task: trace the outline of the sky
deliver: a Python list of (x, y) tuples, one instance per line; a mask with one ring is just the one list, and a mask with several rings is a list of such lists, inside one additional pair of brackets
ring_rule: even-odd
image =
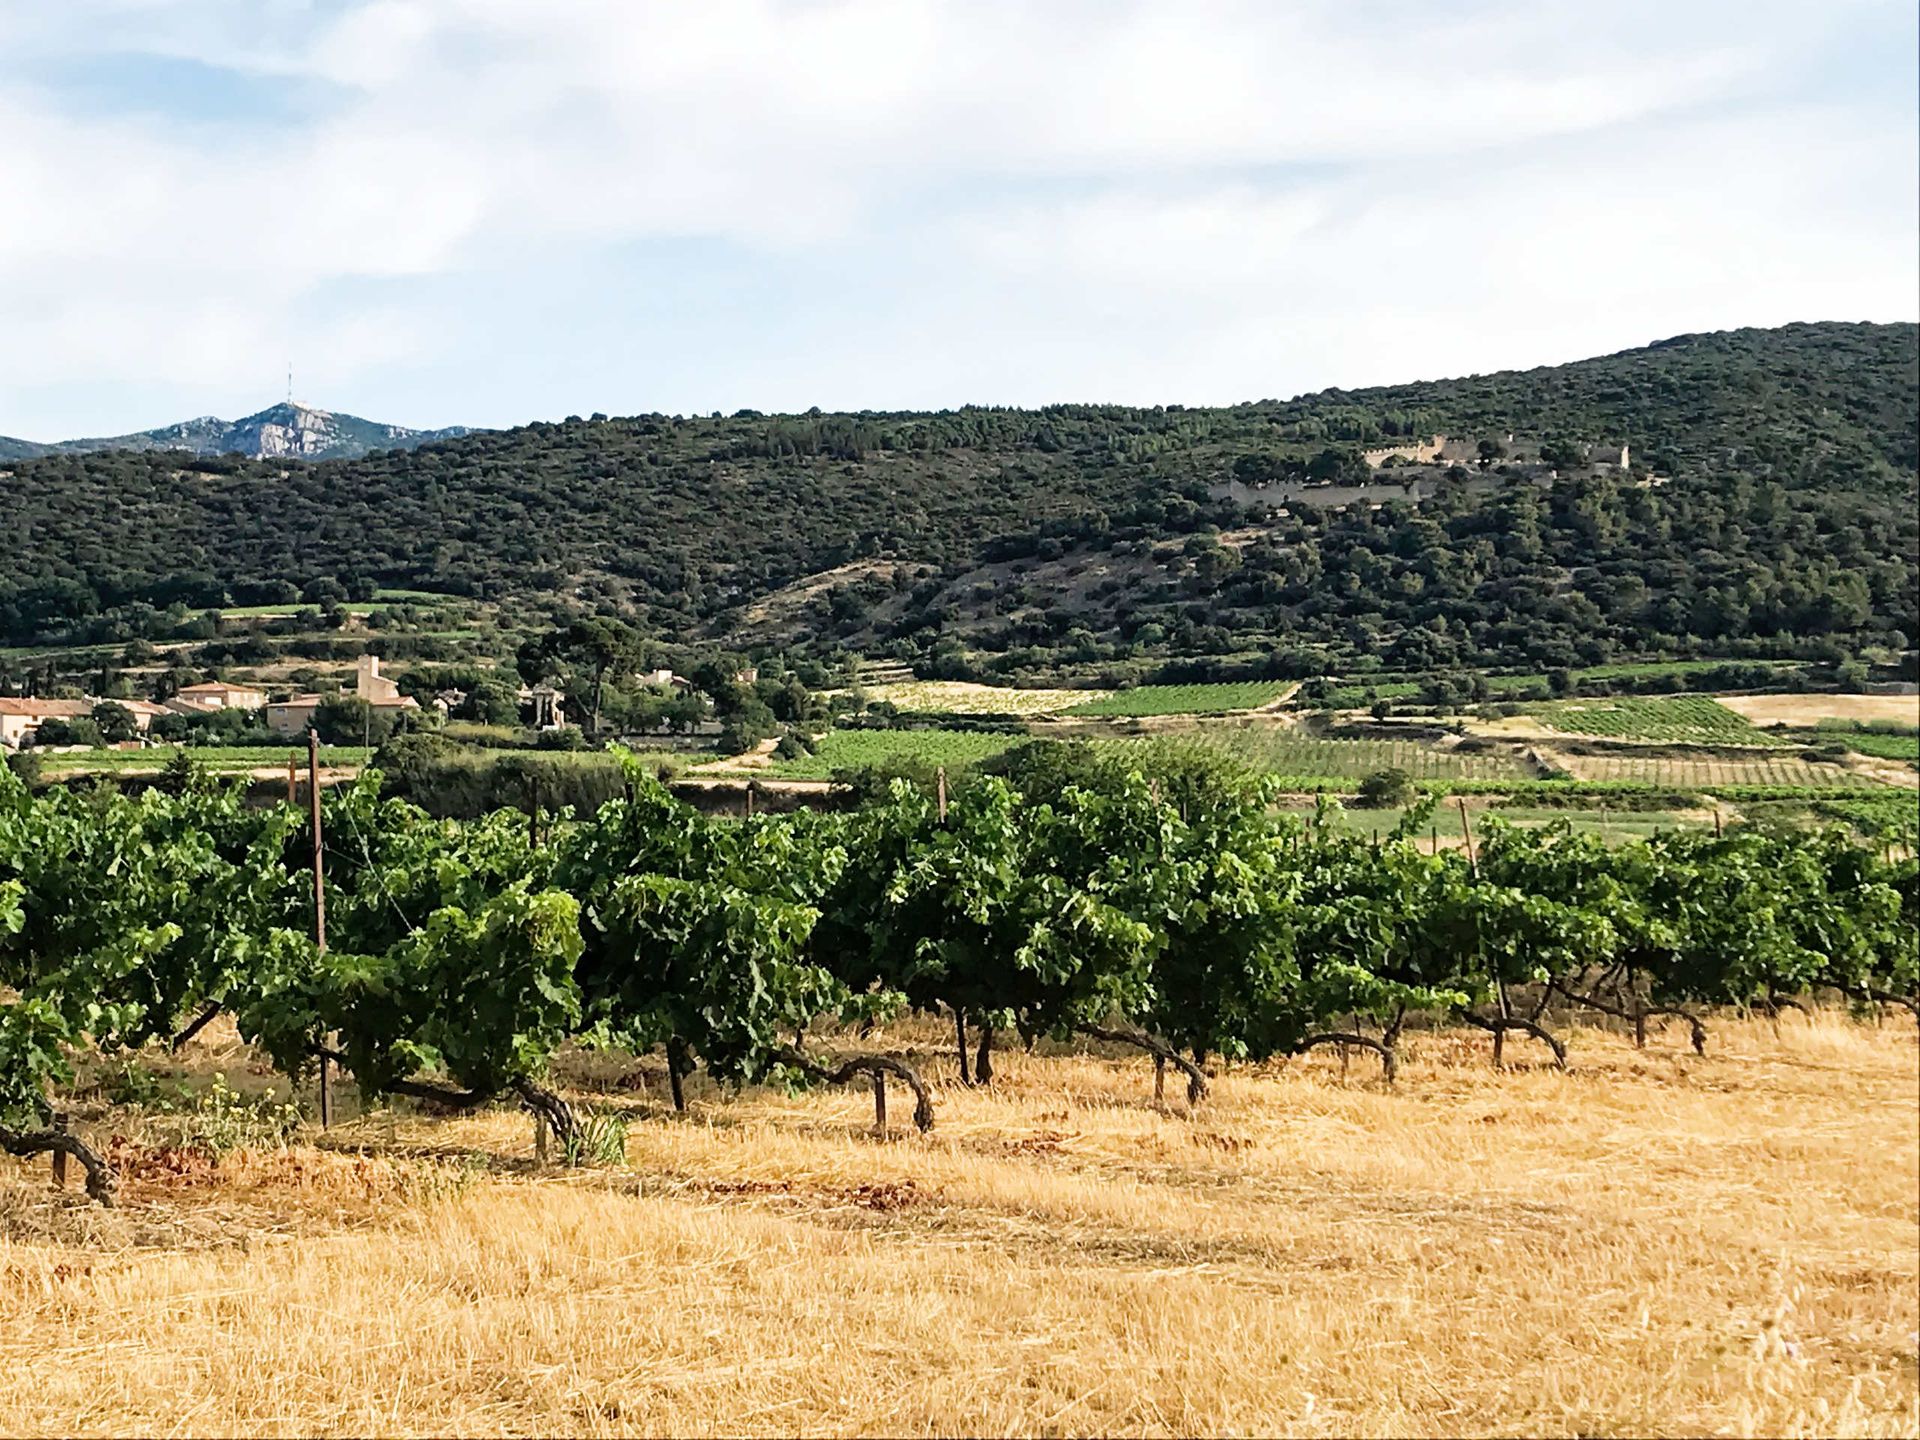
[(1220, 403), (1575, 360), (1686, 332), (1807, 320), (1920, 319), (1920, 38), (1911, 1), (1219, 0), (0, 0), (0, 434), (40, 440), (128, 432), (207, 413), (233, 419), (284, 398), (290, 363), (298, 401), (398, 424), (501, 426), (567, 414), (920, 408), (1061, 402)]

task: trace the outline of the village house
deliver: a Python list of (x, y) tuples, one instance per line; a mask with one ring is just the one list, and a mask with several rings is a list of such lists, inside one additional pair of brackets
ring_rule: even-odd
[(172, 712), (168, 706), (147, 701), (127, 699), (93, 703), (109, 703), (117, 705), (129, 711), (133, 716), (137, 730), (142, 734), (147, 733), (153, 721)]
[(116, 705), (131, 714), (137, 733), (145, 734), (155, 718), (168, 712), (167, 707), (140, 700), (85, 697), (74, 699), (54, 699), (35, 697), (0, 697), (0, 747), (18, 749), (34, 744), (41, 723), (50, 719), (72, 720), (90, 719), (95, 708), (104, 703)]
[[(401, 695), (395, 682), (381, 675), (379, 656), (362, 655), (357, 662), (354, 695), (378, 711), (411, 711), (420, 708), (414, 697)], [(265, 707), (267, 725), (276, 733), (290, 737), (299, 735), (311, 726), (317, 709), (331, 697), (316, 692), (291, 696), (287, 700), (268, 703)]]
[(90, 716), (94, 702), (80, 699), (46, 699), (35, 697), (0, 697), (0, 744), (15, 750), (30, 745), (42, 722), (49, 719), (71, 720)]
[(268, 699), (266, 692), (255, 687), (216, 681), (210, 681), (182, 687), (169, 702), (169, 707), (177, 713), (198, 714), (222, 710), (259, 710), (266, 706)]

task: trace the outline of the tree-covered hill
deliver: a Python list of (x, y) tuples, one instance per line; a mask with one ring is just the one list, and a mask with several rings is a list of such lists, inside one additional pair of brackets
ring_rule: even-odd
[[(1570, 661), (1629, 652), (1898, 648), (1914, 644), (1916, 395), (1920, 395), (1920, 333), (1915, 326), (1824, 324), (1686, 337), (1574, 365), (1214, 408), (1065, 405), (1032, 410), (568, 419), (326, 464), (120, 452), (12, 461), (0, 495), (0, 541), (13, 562), (0, 581), (0, 627), (16, 642), (47, 638), (93, 616), (139, 629), (147, 608), (276, 597), (321, 577), (490, 597), (561, 598), (588, 609), (622, 612), (665, 638), (757, 634), (769, 596), (807, 596), (781, 613), (781, 634), (915, 656), (966, 646), (1024, 662), (1271, 650), (1330, 651), (1424, 664)], [(1467, 437), (1520, 432), (1552, 444), (1631, 442), (1638, 476), (1573, 475), (1547, 487), (1485, 467), (1427, 504), (1242, 506), (1222, 482), (1257, 469), (1358, 479), (1358, 447), (1438, 431)], [(842, 566), (846, 583), (802, 585)]]

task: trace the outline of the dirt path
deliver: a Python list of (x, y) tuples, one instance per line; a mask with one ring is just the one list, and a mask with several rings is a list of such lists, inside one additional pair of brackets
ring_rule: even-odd
[(773, 756), (779, 742), (776, 737), (758, 742), (752, 750), (741, 754), (687, 767), (683, 773), (688, 776), (762, 770), (770, 767), (773, 763)]

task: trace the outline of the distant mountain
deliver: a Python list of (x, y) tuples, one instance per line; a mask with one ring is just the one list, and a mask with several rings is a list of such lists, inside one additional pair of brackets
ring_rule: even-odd
[(177, 450), (203, 456), (233, 454), (256, 459), (293, 458), (308, 460), (353, 459), (381, 450), (410, 449), (429, 442), (472, 434), (468, 427), (420, 430), (368, 421), (358, 417), (284, 402), (232, 423), (212, 415), (123, 436), (86, 438), (47, 444), (0, 437), (0, 460), (19, 460), (51, 455), (125, 451)]

